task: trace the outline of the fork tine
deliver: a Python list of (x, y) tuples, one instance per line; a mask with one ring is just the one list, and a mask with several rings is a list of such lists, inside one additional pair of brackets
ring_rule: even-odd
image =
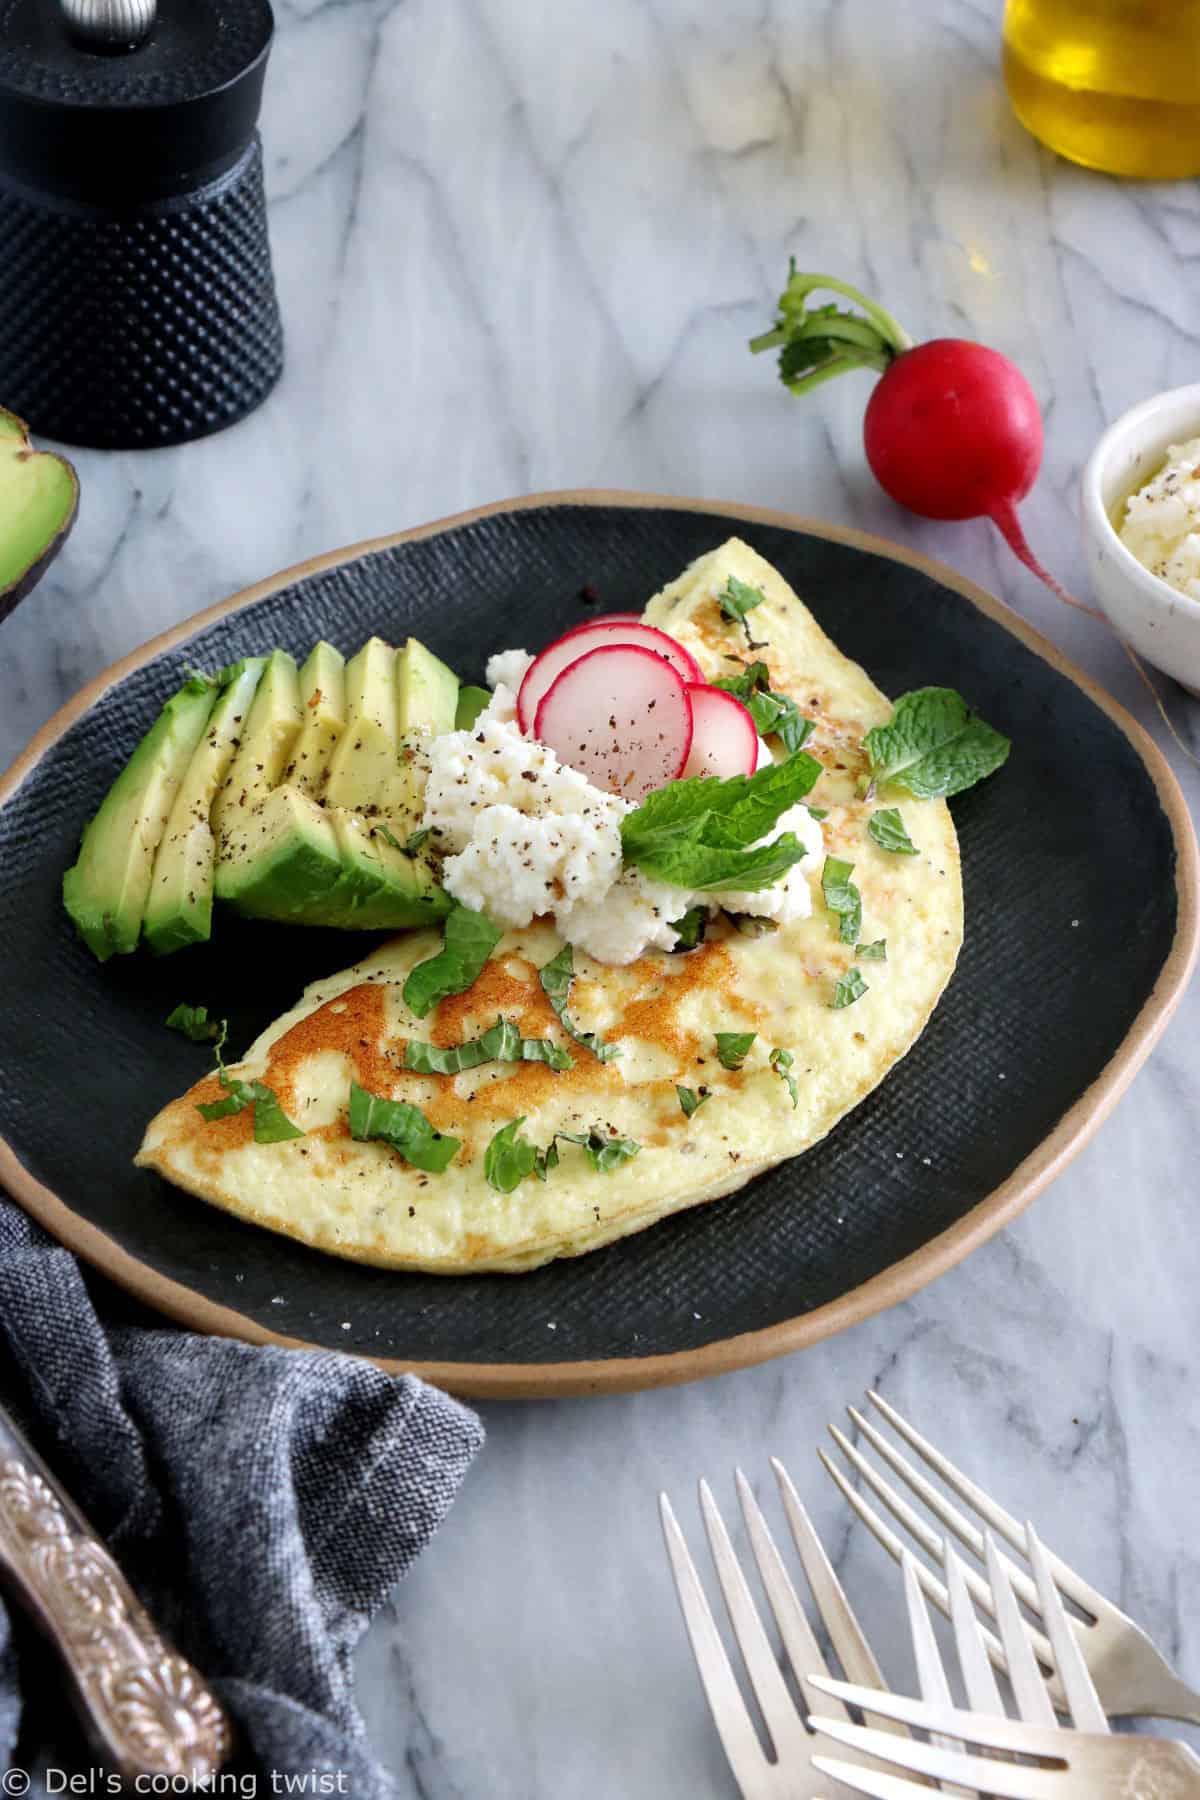
[(762, 1784), (768, 1763), (731, 1666), (685, 1540), (666, 1493), (660, 1494), (660, 1512), (666, 1545), (685, 1624), (701, 1680), (720, 1740), (738, 1785), (747, 1794)]
[(732, 1543), (707, 1481), (700, 1481), (699, 1488), (702, 1512), (712, 1554), (729, 1616), (755, 1694), (762, 1711), (778, 1760), (807, 1756), (807, 1733), (778, 1665)]
[(816, 1755), (811, 1760), (814, 1769), (833, 1778), (836, 1782), (853, 1792), (872, 1797), (876, 1800), (928, 1800), (929, 1790), (927, 1785), (908, 1781), (903, 1777)]
[(816, 1691), (809, 1686), (809, 1673), (828, 1674), (827, 1666), (815, 1636), (748, 1480), (739, 1467), (735, 1475), (739, 1499), (756, 1561), (788, 1656), (808, 1707), (813, 1706)]
[(977, 1615), (972, 1605), (965, 1579), (965, 1569), (960, 1557), (947, 1545), (945, 1549), (947, 1580), (951, 1617), (959, 1660), (969, 1704), (972, 1710), (1004, 1716), (1005, 1711)]
[[(1047, 1770), (972, 1755), (913, 1738), (902, 1739), (867, 1728), (814, 1716), (809, 1720), (814, 1730), (853, 1750), (914, 1773), (925, 1774), (945, 1783), (1009, 1800), (1062, 1800), (1067, 1769)], [(813, 1757), (813, 1766), (828, 1770), (824, 1757)]]
[[(973, 1508), (999, 1536), (1020, 1552), (1024, 1550), (1024, 1532), (1017, 1520), (1001, 1507), (945, 1457), (875, 1390), (868, 1390), (867, 1396), (871, 1403), (909, 1445), (946, 1484)], [(1102, 1596), (1071, 1568), (1048, 1550), (1047, 1558), (1055, 1583), (1064, 1594), (1084, 1610), (1094, 1614), (1104, 1612), (1106, 1604)]]
[(1057, 1723), (1053, 1707), (1036, 1661), (1015, 1596), (1000, 1558), (995, 1540), (990, 1531), (985, 1536), (985, 1550), (988, 1574), (993, 1593), (997, 1621), (1006, 1656), (1009, 1676), (1021, 1719), (1028, 1723), (1054, 1727)]
[[(859, 1472), (866, 1484), (916, 1542), (937, 1562), (943, 1562), (943, 1541), (873, 1467), (839, 1430), (831, 1425), (828, 1430), (853, 1468)], [(975, 1571), (964, 1566), (964, 1579), (976, 1602), (987, 1612), (993, 1611), (991, 1590)], [(1005, 1559), (1011, 1582), (1032, 1610), (1037, 1611), (1037, 1590), (1032, 1582)], [(1049, 1641), (1039, 1633), (1034, 1633), (1036, 1651), (1048, 1667), (1052, 1659)], [(949, 1507), (948, 1510), (978, 1543), (978, 1555), (983, 1558), (983, 1538)], [(866, 1421), (851, 1408), (851, 1416), (870, 1431)], [(911, 1471), (913, 1480), (921, 1481), (915, 1471)], [(903, 1459), (899, 1459), (905, 1480)]]
[(1049, 1567), (1044, 1549), (1031, 1523), (1026, 1525), (1027, 1553), (1033, 1570), (1041, 1601), (1041, 1609), (1051, 1642), (1055, 1664), (1076, 1730), (1107, 1733), (1110, 1729), (1073, 1627), (1069, 1621)]
[(929, 1612), (920, 1585), (916, 1559), (906, 1549), (902, 1563), (905, 1598), (921, 1696), (927, 1703), (949, 1707), (953, 1705), (947, 1674), (936, 1641)]
[[(847, 1412), (862, 1436), (943, 1525), (951, 1532), (982, 1562), (984, 1557), (983, 1534), (969, 1519), (949, 1502), (870, 1422), (857, 1408), (850, 1406)], [(1035, 1612), (1039, 1609), (1035, 1584), (1015, 1565), (1010, 1565), (1010, 1578), (1021, 1602)], [(859, 1455), (851, 1459), (865, 1472), (871, 1468)], [(875, 1491), (882, 1497), (886, 1484), (881, 1482)], [(940, 1552), (923, 1545), (940, 1560)]]
[(885, 1680), (842, 1587), (784, 1465), (775, 1457), (771, 1461), (795, 1544), (818, 1610), (843, 1670), (849, 1678), (862, 1686), (886, 1690)]

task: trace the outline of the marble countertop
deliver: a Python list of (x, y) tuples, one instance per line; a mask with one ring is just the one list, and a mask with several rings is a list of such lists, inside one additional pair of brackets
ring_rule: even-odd
[[(767, 322), (790, 255), (868, 286), (921, 335), (978, 335), (1022, 363), (1047, 413), (1046, 467), (1023, 513), (1033, 544), (1069, 587), (1086, 591), (1074, 500), (1079, 467), (1106, 421), (1146, 394), (1196, 377), (1200, 188), (1122, 185), (1054, 161), (1011, 118), (998, 76), (999, 0), (605, 0), (404, 0), (282, 0), (263, 122), (274, 250), (289, 347), (284, 381), (259, 415), (217, 438), (161, 454), (78, 455), (85, 497), (75, 535), (48, 578), (4, 628), (0, 766), (77, 687), (124, 651), (211, 601), (308, 554), (531, 489), (605, 485), (749, 501), (861, 526), (924, 548), (1005, 596), (1163, 737), (1146, 696), (1105, 628), (1059, 605), (1012, 561), (988, 525), (930, 526), (898, 513), (864, 470), (859, 429), (867, 378), (855, 376), (794, 404), (744, 342)], [(360, 1655), (362, 1704), (405, 1800), (585, 1800), (733, 1794), (685, 1645), (660, 1544), (654, 1497), (668, 1487), (694, 1531), (693, 1481), (705, 1471), (729, 1502), (735, 1463), (763, 1482), (770, 1452), (786, 1457), (892, 1675), (909, 1667), (889, 1565), (845, 1514), (813, 1454), (826, 1422), (875, 1384), (1151, 1630), (1193, 1683), (1200, 1685), (1199, 1233), (1195, 1216), (1200, 1005), (1193, 990), (1114, 1117), (1022, 1220), (913, 1301), (800, 1355), (688, 1388), (584, 1402), (484, 1406), (490, 1441), (440, 1536), (387, 1608)], [(1200, 708), (1170, 688), (1172, 717), (1200, 751)], [(1167, 748), (1194, 804), (1197, 772)]]

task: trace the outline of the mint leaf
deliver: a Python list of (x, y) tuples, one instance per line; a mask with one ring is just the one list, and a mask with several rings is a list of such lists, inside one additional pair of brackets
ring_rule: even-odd
[(572, 945), (566, 944), (561, 951), (541, 968), (539, 977), (541, 985), (552, 1008), (568, 1035), (589, 1050), (601, 1063), (620, 1056), (620, 1046), (606, 1042), (596, 1033), (577, 1029), (571, 1022), (567, 1014), (570, 989), (575, 976)]
[(725, 916), (736, 928), (741, 935), (754, 939), (776, 932), (779, 928), (778, 921), (764, 916), (732, 912), (725, 909)]
[(741, 625), (745, 631), (748, 645), (751, 650), (764, 647), (765, 640), (761, 642), (754, 641), (746, 616), (763, 603), (765, 598), (762, 591), (730, 575), (725, 588), (718, 598), (721, 614), (728, 621)]
[(486, 689), (471, 685), (460, 687), (454, 724), (455, 731), (468, 730), (473, 726), (481, 712), (487, 707), (492, 697), (490, 692)]
[(464, 991), (473, 985), (503, 933), (483, 914), (456, 904), (445, 920), (442, 950), (413, 968), (404, 984), (403, 998), (413, 1012), (422, 1019), (444, 997)]
[(831, 1005), (834, 1010), (842, 1009), (854, 1003), (870, 990), (857, 969), (852, 967), (837, 980)]
[(756, 1040), (757, 1034), (753, 1032), (734, 1033), (730, 1032), (719, 1032), (714, 1034), (719, 1062), (727, 1069), (735, 1071), (740, 1070), (749, 1051)]
[(902, 855), (917, 855), (918, 850), (909, 837), (900, 812), (895, 807), (873, 811), (868, 822), (868, 835), (883, 850)]
[(442, 1173), (461, 1146), (461, 1140), (438, 1132), (419, 1108), (406, 1102), (390, 1100), (373, 1094), (352, 1081), (350, 1089), (349, 1122), (351, 1136), (358, 1141), (381, 1140), (397, 1151), (409, 1165), (430, 1173)]
[(867, 944), (859, 943), (856, 947), (856, 956), (863, 960), (886, 960), (886, 939), (881, 939)]
[(556, 1132), (545, 1152), (520, 1136), (519, 1129), (524, 1122), (523, 1115), (501, 1128), (492, 1138), (485, 1153), (484, 1170), (489, 1184), (499, 1192), (510, 1193), (531, 1174), (543, 1182), (559, 1162), (557, 1144), (560, 1139), (584, 1148), (591, 1166), (600, 1173), (609, 1173), (639, 1153), (641, 1146), (632, 1140), (607, 1137), (595, 1128), (585, 1133)]
[(485, 1176), (489, 1184), (500, 1193), (511, 1193), (522, 1181), (535, 1172), (539, 1155), (537, 1148), (519, 1135), (519, 1128), (524, 1122), (523, 1115), (499, 1129), (491, 1139), (485, 1152), (484, 1163)]
[(828, 816), (828, 809), (809, 806), (807, 809), (811, 817), (818, 822), (824, 821)]
[(802, 748), (814, 730), (814, 722), (801, 715), (795, 701), (785, 694), (771, 689), (769, 668), (765, 662), (756, 661), (743, 666), (742, 675), (713, 681), (712, 685), (730, 693), (746, 705), (752, 716), (760, 736), (778, 735), (790, 755)]
[(409, 1040), (405, 1046), (404, 1068), (420, 1073), (453, 1074), (493, 1061), (511, 1062), (542, 1062), (559, 1071), (573, 1067), (573, 1059), (567, 1051), (547, 1039), (525, 1039), (510, 1020), (499, 1016), (495, 1025), (478, 1037), (455, 1046), (444, 1048), (423, 1041)]
[(250, 1106), (254, 1109), (254, 1138), (256, 1143), (269, 1144), (305, 1135), (285, 1114), (273, 1089), (258, 1081), (247, 1082), (232, 1075), (222, 1066), (218, 1073), (219, 1083), (228, 1091), (225, 1100), (197, 1105), (197, 1110), (207, 1122), (238, 1113)]
[(772, 1070), (777, 1073), (787, 1086), (794, 1110), (798, 1105), (798, 1084), (791, 1072), (794, 1062), (794, 1058), (791, 1052), (785, 1049), (777, 1047), (771, 1050), (769, 1056), (769, 1064)]
[(166, 1026), (181, 1032), (195, 1043), (214, 1043), (218, 1050), (223, 1046), (227, 1035), (228, 1022), (211, 1020), (206, 1006), (179, 1003), (165, 1019)]
[(771, 843), (761, 843), (785, 811), (808, 793), (821, 773), (821, 764), (802, 750), (781, 763), (772, 763), (752, 775), (727, 778), (701, 777), (675, 781), (651, 793), (621, 824), (624, 861), (665, 882), (698, 890), (729, 888), (746, 891), (771, 885), (806, 855), (793, 833), (784, 833)]
[(698, 1091), (683, 1085), (677, 1085), (676, 1090), (681, 1107), (686, 1118), (690, 1119), (698, 1109), (710, 1096), (710, 1090), (702, 1086)]
[(708, 920), (708, 909), (701, 904), (691, 908), (678, 920), (670, 921), (670, 928), (677, 933), (678, 940), (671, 953), (695, 950), (705, 939)]
[(918, 798), (947, 797), (968, 789), (1003, 765), (1011, 748), (1010, 740), (988, 725), (968, 707), (967, 702), (953, 689), (930, 687), (912, 691), (897, 701), (889, 724), (871, 729), (863, 740), (877, 785), (894, 784)]
[(432, 826), (413, 831), (400, 847), (405, 854), (414, 856), (429, 838), (432, 834)]
[(856, 943), (861, 930), (862, 914), (861, 896), (857, 886), (849, 880), (854, 865), (835, 857), (827, 856), (822, 873), (822, 889), (826, 907), (839, 918), (839, 939), (845, 943)]

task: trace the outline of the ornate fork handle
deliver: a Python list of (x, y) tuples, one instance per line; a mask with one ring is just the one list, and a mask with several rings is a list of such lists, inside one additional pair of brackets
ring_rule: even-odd
[(229, 1755), (233, 1738), (227, 1716), (197, 1671), (162, 1639), (100, 1539), (9, 1419), (0, 1410), (0, 1576), (59, 1651), (65, 1665), (83, 1725), (98, 1755), (129, 1781), (139, 1775), (163, 1775), (202, 1783), (214, 1776)]

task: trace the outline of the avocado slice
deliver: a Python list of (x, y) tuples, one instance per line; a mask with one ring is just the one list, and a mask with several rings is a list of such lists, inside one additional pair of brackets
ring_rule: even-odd
[[(451, 901), (437, 882), (429, 861), (418, 853), (408, 853), (397, 847), (390, 829), (341, 808), (331, 811), (345, 879), (343, 892), (331, 896), (332, 913), (320, 922), (339, 925), (398, 930), (439, 920), (451, 910)], [(343, 903), (351, 905), (353, 917), (337, 912)]]
[(491, 701), (492, 695), (488, 690), (472, 685), (463, 685), (459, 691), (453, 727), (457, 730), (466, 730), (471, 728), (480, 714)]
[(401, 737), (407, 738), (419, 732), (435, 735), (454, 729), (459, 692), (459, 678), (417, 639), (410, 637), (397, 658), (397, 702), (398, 724)]
[(233, 835), (222, 837), (216, 871), (216, 894), (245, 916), (303, 923), (325, 922), (313, 914), (334, 890), (342, 874), (338, 841), (327, 810), (291, 784), (276, 787), (256, 808), (241, 815)]
[(379, 638), (371, 638), (350, 661), (345, 669), (346, 725), (332, 756), (322, 799), (327, 806), (407, 818), (412, 816), (415, 799), (412, 780), (401, 753), (396, 694), (396, 650)]
[(248, 721), (253, 699), (268, 659), (254, 656), (229, 667), (218, 679), (223, 684), (200, 741), (189, 762), (156, 853), (142, 927), (143, 939), (154, 954), (163, 954), (210, 938), (216, 843), (210, 820), (214, 800), (226, 777)]
[(4, 618), (33, 587), (66, 540), (76, 516), (80, 488), (74, 467), (56, 454), (33, 450), (26, 425), (14, 415), (0, 408), (0, 619)]
[(204, 676), (194, 676), (166, 705), (119, 775), (83, 835), (79, 857), (63, 879), (63, 903), (84, 940), (99, 960), (133, 951), (137, 945), (157, 851), (180, 786), (209, 719), (219, 689)]
[[(244, 732), (214, 806), (212, 822), (220, 844), (238, 835), (247, 819), (283, 779), (292, 748), (303, 726), (299, 681), (295, 660), (285, 651), (278, 648), (271, 653), (254, 696)], [(222, 898), (221, 879), (222, 851), (218, 859), (216, 893)]]
[(287, 779), (313, 799), (320, 797), (333, 751), (345, 727), (345, 660), (340, 651), (322, 640), (312, 650), (300, 670), (299, 683), (303, 725), (291, 753)]

